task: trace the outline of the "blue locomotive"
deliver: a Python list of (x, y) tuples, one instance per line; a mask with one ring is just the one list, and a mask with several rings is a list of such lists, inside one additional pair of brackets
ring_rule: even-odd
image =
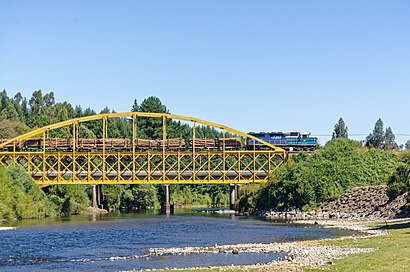
[[(259, 132), (257, 133), (253, 132), (249, 132), (248, 134), (260, 139), (271, 144), (289, 151), (312, 151), (316, 150), (319, 146), (318, 139), (317, 137), (311, 137), (311, 132)], [(246, 143), (248, 149), (262, 149), (265, 147), (261, 143), (250, 138), (247, 138)]]

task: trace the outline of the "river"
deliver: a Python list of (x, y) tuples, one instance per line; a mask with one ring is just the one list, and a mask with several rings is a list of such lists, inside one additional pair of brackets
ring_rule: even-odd
[(17, 226), (17, 230), (5, 231), (0, 231), (0, 271), (120, 271), (136, 269), (181, 268), (199, 266), (264, 263), (283, 256), (276, 254), (241, 253), (237, 255), (230, 253), (153, 256), (147, 255), (148, 248), (165, 247), (203, 246), (243, 243), (264, 243), (331, 238), (351, 234), (349, 231), (275, 223), (246, 217), (240, 217), (232, 215), (211, 215), (200, 213), (194, 213), (181, 210), (170, 216), (152, 213), (121, 213), (96, 216), (73, 216), (66, 218), (52, 218), (37, 220), (23, 220), (15, 222), (0, 223), (0, 226)]

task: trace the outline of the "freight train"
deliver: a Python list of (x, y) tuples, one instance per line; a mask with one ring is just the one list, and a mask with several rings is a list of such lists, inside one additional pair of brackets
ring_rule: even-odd
[[(104, 139), (98, 138), (79, 138), (75, 145), (75, 150), (81, 152), (90, 152), (104, 150), (112, 152), (120, 151), (125, 152), (134, 150), (137, 151), (159, 151), (164, 149), (173, 151), (180, 150), (190, 150), (194, 149), (199, 151), (204, 150), (241, 150), (245, 149), (250, 150), (257, 149), (259, 150), (268, 148), (265, 145), (251, 138), (244, 140), (240, 137), (235, 137), (231, 138), (201, 138), (189, 139), (188, 144), (184, 138), (175, 138), (163, 140), (142, 139), (136, 138), (133, 145), (131, 140), (127, 138), (108, 138)], [(315, 151), (318, 147), (318, 141), (316, 137), (310, 137), (310, 133), (294, 132), (287, 133), (279, 132), (261, 132), (257, 133), (251, 132), (248, 134), (288, 151)], [(48, 151), (63, 152), (68, 152), (73, 150), (74, 146), (73, 139), (55, 138), (29, 138), (29, 139), (18, 141), (14, 144), (10, 143), (0, 149), (0, 151), (39, 151), (45, 149)], [(0, 144), (5, 142), (9, 139), (0, 139)]]
[[(188, 147), (184, 138), (175, 138), (163, 140), (142, 139), (136, 138), (132, 146), (132, 140), (125, 138), (108, 138), (104, 139), (100, 138), (79, 138), (75, 145), (75, 150), (81, 152), (90, 152), (104, 150), (112, 152), (119, 151), (124, 152), (133, 150), (133, 148), (137, 151), (146, 151), (150, 150), (155, 151), (159, 151), (164, 149), (169, 150), (183, 150), (196, 148), (194, 150), (231, 149), (241, 149), (243, 145), (241, 137), (237, 137), (233, 138), (226, 138), (204, 139), (198, 138), (189, 140), (189, 145)], [(63, 152), (73, 151), (74, 145), (73, 139), (55, 138), (30, 138), (14, 143), (10, 143), (1, 148), (0, 151), (39, 151), (45, 149), (48, 151)], [(0, 139), (0, 144), (5, 142), (9, 139)]]
[[(315, 151), (319, 146), (318, 137), (311, 137), (311, 132), (259, 132), (257, 133), (253, 132), (249, 132), (248, 134), (276, 146), (292, 152), (293, 151), (297, 152), (300, 151)], [(251, 138), (247, 138), (246, 145), (248, 149), (262, 149), (266, 148), (263, 144)]]

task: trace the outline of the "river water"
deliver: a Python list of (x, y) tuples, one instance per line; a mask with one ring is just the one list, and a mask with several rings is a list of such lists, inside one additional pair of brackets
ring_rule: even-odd
[(147, 249), (159, 247), (209, 246), (214, 245), (260, 242), (264, 243), (329, 238), (351, 234), (351, 232), (317, 227), (295, 226), (230, 215), (217, 216), (179, 211), (175, 215), (167, 216), (159, 214), (135, 213), (122, 213), (97, 216), (72, 216), (68, 218), (56, 218), (37, 220), (24, 220), (16, 222), (0, 223), (0, 226), (18, 226), (17, 230), (7, 231), (0, 231), (0, 271), (120, 271), (136, 269), (181, 268), (199, 266), (264, 263), (283, 256), (276, 254), (241, 253), (237, 255), (229, 253), (152, 256), (147, 255)]

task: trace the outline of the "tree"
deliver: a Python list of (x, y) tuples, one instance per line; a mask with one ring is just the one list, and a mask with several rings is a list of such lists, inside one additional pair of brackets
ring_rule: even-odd
[[(150, 139), (157, 139), (162, 138), (162, 119), (158, 118), (146, 118), (142, 117), (138, 119), (138, 128), (139, 134)], [(143, 100), (142, 104), (138, 108), (139, 112), (162, 113), (169, 113), (165, 105), (163, 105), (159, 98), (151, 96)], [(136, 101), (134, 101), (133, 109), (137, 109)]]
[(43, 96), (41, 90), (39, 90), (34, 92), (28, 103), (29, 103), (29, 117), (26, 122), (29, 127), (42, 127), (51, 124), (56, 121), (54, 117), (55, 117), (55, 101), (53, 92), (48, 93)]
[(0, 138), (12, 138), (19, 135), (23, 134), (29, 131), (30, 128), (28, 127), (23, 123), (19, 121), (11, 121), (6, 119), (4, 120), (0, 120)]
[(410, 150), (410, 139), (406, 142), (405, 147), (405, 149), (408, 150)]
[(386, 130), (385, 135), (384, 146), (384, 150), (397, 150), (398, 148), (398, 146), (396, 142), (395, 141), (395, 135), (394, 135), (392, 130), (391, 127), (388, 127)]
[(383, 122), (380, 117), (376, 122), (375, 125), (373, 132), (368, 135), (366, 139), (366, 146), (369, 147), (381, 149), (383, 149), (384, 145), (385, 137), (385, 133), (383, 127)]
[(0, 112), (0, 120), (2, 120), (6, 119), (12, 121), (19, 121), (19, 117), (18, 113), (15, 108), (12, 102), (10, 100), (7, 102), (7, 106)]
[(4, 89), (0, 94), (0, 111), (7, 107), (8, 102), (9, 98), (6, 91)]
[(43, 91), (39, 90), (34, 92), (33, 92), (32, 96), (28, 102), (30, 110), (30, 113), (32, 116), (33, 117), (37, 115), (40, 115), (42, 109), (44, 105), (44, 102), (42, 92)]
[(344, 121), (343, 118), (340, 118), (338, 122), (338, 123), (335, 124), (334, 129), (333, 135), (332, 137), (333, 139), (338, 138), (348, 138), (348, 127), (346, 126)]
[(139, 110), (139, 106), (136, 99), (134, 99), (134, 101), (133, 105), (131, 109), (132, 112), (138, 112)]

